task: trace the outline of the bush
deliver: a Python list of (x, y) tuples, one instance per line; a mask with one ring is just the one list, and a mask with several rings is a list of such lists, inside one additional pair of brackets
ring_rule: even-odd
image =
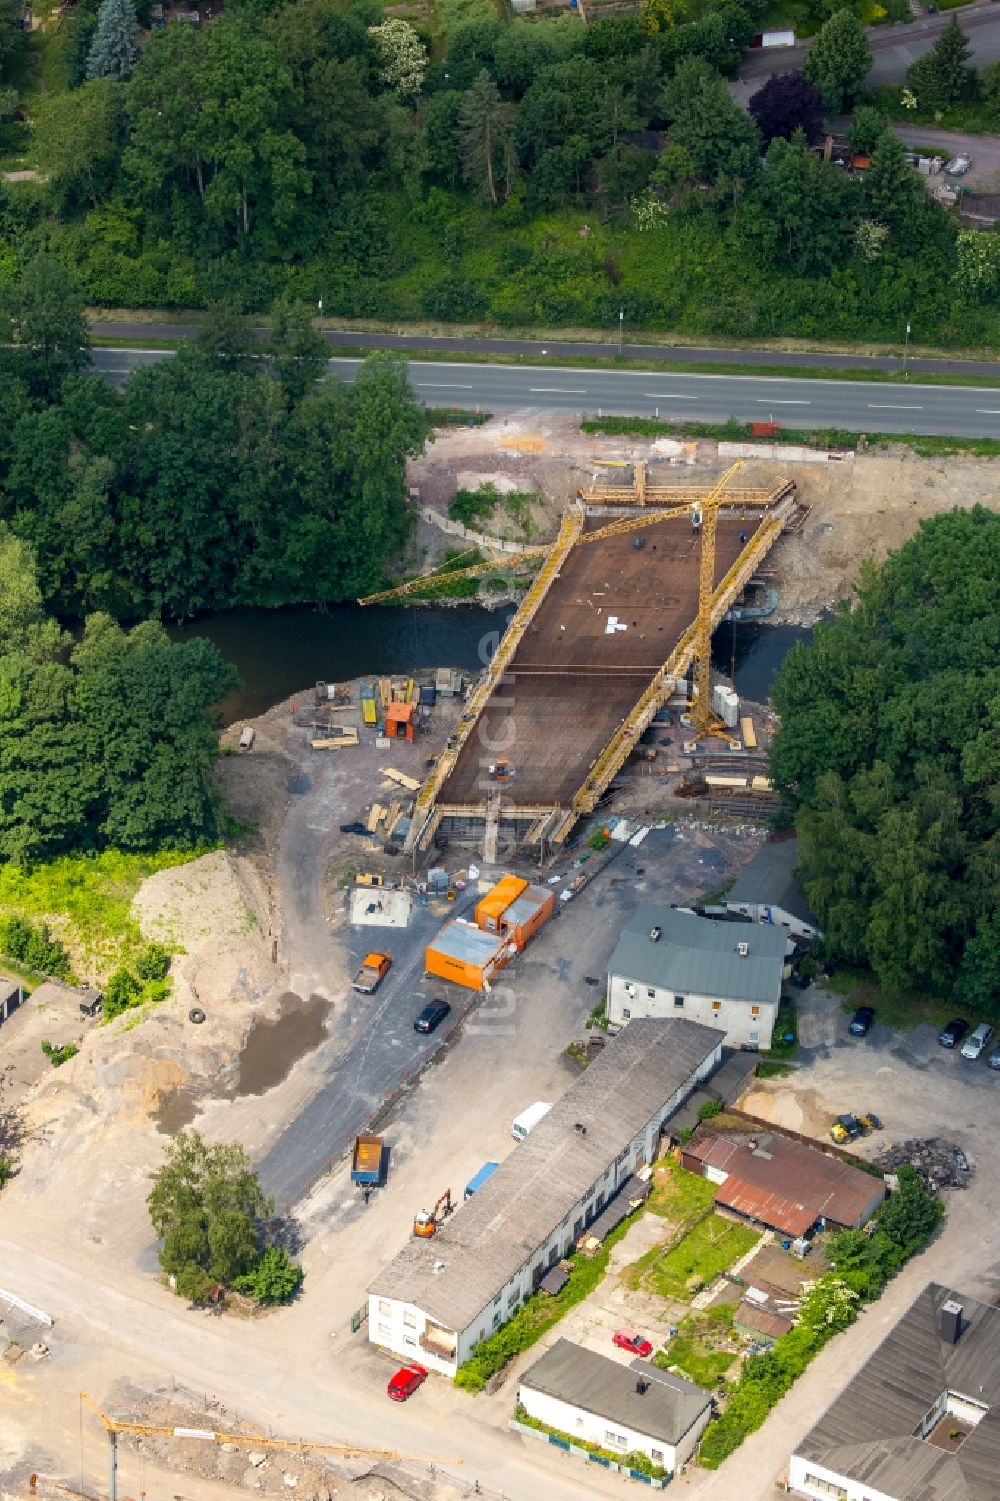
[(142, 995), (142, 985), (127, 968), (120, 967), (113, 973), (104, 990), (102, 1013), (105, 1020), (111, 1020), (138, 1003)]
[(79, 1053), (79, 1048), (76, 1044), (68, 1043), (61, 1046), (54, 1046), (47, 1040), (42, 1040), (41, 1045), (41, 1051), (49, 1060), (53, 1067), (58, 1067)]
[(269, 1305), (286, 1303), (296, 1294), (303, 1280), (302, 1268), (295, 1262), (284, 1248), (272, 1245), (265, 1249), (256, 1265), (246, 1274), (235, 1279), (233, 1286), (262, 1304)]
[(592, 834), (587, 842), (592, 849), (598, 852), (602, 852), (607, 849), (611, 842), (610, 835), (607, 830), (603, 829)]
[(721, 1102), (714, 1100), (707, 1100), (699, 1107), (697, 1115), (699, 1122), (703, 1122), (720, 1114), (723, 1108)]
[(145, 981), (162, 981), (166, 976), (170, 965), (171, 957), (169, 950), (162, 945), (154, 942), (145, 946), (135, 960), (135, 969), (138, 976)]
[(14, 1174), (14, 1164), (12, 1159), (8, 1156), (0, 1156), (0, 1190), (10, 1181)]
[(479, 525), (490, 517), (501, 498), (500, 493), (493, 484), (485, 484), (475, 491), (457, 489), (448, 507), (450, 518), (471, 529), (478, 529)]
[(59, 978), (68, 978), (71, 974), (69, 956), (63, 944), (51, 936), (48, 926), (44, 923), (36, 925), (21, 915), (13, 914), (0, 920), (0, 952), (34, 970)]

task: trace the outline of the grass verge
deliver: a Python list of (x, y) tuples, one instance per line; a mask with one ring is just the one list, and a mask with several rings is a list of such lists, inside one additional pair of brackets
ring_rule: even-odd
[[(750, 424), (731, 419), (724, 423), (703, 423), (688, 421), (670, 422), (638, 417), (610, 416), (583, 420), (580, 425), (583, 432), (616, 436), (644, 436), (653, 437), (666, 435), (710, 438), (739, 442), (752, 441)], [(910, 448), (920, 457), (940, 457), (960, 454), (985, 457), (1000, 457), (1000, 439), (950, 437), (930, 435), (875, 433), (867, 432), (865, 436), (868, 448), (884, 448), (901, 445)], [(857, 431), (842, 429), (804, 429), (780, 428), (780, 442), (825, 449), (856, 448), (859, 435)]]

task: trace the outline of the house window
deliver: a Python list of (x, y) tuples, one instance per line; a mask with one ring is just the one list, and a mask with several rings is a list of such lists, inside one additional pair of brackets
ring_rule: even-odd
[(685, 1004), (685, 997), (680, 995), (674, 994), (674, 1004), (675, 1008), (683, 1008)]
[(415, 1337), (409, 1336), (404, 1336), (404, 1346), (411, 1348), (416, 1348), (416, 1341)]
[(498, 1310), (493, 1316), (492, 1326), (495, 1331), (499, 1327), (501, 1319), (501, 1314)]
[(756, 1029), (748, 1032), (747, 1036), (748, 1044), (751, 1045), (756, 1045), (759, 1040), (759, 1033)]
[(713, 1012), (717, 1012), (721, 1011), (722, 1004), (721, 1001), (712, 1001), (712, 1008)]
[(380, 1339), (387, 1340), (391, 1338), (391, 1331), (389, 1326), (385, 1324), (378, 1324), (378, 1334)]
[(655, 999), (656, 996), (656, 992), (655, 988), (647, 988), (647, 999)]
[(622, 1016), (625, 1021), (629, 1020), (631, 1016), (631, 1012), (629, 1008), (622, 1007)]
[(848, 1491), (838, 1483), (830, 1481), (822, 1477), (807, 1472), (804, 1478), (806, 1484), (822, 1494), (836, 1498), (836, 1501), (848, 1501)]
[(386, 1316), (391, 1316), (392, 1310), (391, 1303), (386, 1300), (379, 1300), (378, 1307), (379, 1314)]
[(414, 1312), (410, 1311), (405, 1311), (403, 1317), (403, 1325), (409, 1328), (416, 1328), (416, 1316)]
[(616, 1432), (612, 1430), (605, 1430), (605, 1443), (610, 1446), (627, 1450), (628, 1444), (627, 1436)]
[(761, 1008), (757, 1005), (751, 1006), (751, 1016), (759, 1016)]
[(650, 1457), (654, 1464), (663, 1465), (665, 1458), (664, 1452), (656, 1448), (651, 1448)]

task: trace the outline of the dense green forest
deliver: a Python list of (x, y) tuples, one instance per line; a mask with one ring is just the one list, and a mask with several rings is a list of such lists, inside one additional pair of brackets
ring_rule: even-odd
[(25, 863), (72, 851), (184, 849), (218, 837), (221, 816), (211, 777), (218, 742), (207, 710), (239, 681), (210, 642), (200, 638), (182, 645), (171, 644), (161, 625), (147, 621), (127, 633), (105, 613), (90, 615), (78, 640), (72, 640), (44, 610), (29, 547), (4, 527), (0, 531), (0, 859)]
[[(877, 112), (862, 127), (874, 164), (862, 179), (817, 159), (795, 127), (815, 122), (811, 85), (828, 111), (861, 100), (869, 49), (854, 11), (829, 11), (806, 63), (802, 110), (785, 110), (777, 136), (738, 110), (725, 86), (765, 14), (764, 0), (646, 0), (635, 13), (604, 18), (593, 4), (587, 26), (572, 12), (521, 19), (484, 0), (442, 0), (387, 19), (373, 0), (230, 0), (223, 13), (197, 27), (178, 21), (142, 34), (129, 0), (79, 1), (26, 60), (14, 0), (1, 0), (0, 34), (9, 157), (20, 148), (45, 179), (8, 185), (0, 196), (0, 280), (48, 252), (76, 270), (88, 300), (99, 305), (189, 307), (231, 298), (257, 312), (284, 297), (343, 316), (546, 325), (637, 326), (722, 335), (899, 338), (907, 321), (922, 342), (1000, 343), (998, 238), (965, 230), (931, 201)], [(943, 58), (922, 74), (921, 95), (934, 100), (979, 87), (961, 60)], [(29, 122), (12, 118), (22, 84)], [(28, 66), (41, 46), (41, 85)]]
[(341, 600), (361, 594), (383, 580), (386, 559), (406, 540), (411, 522), (405, 491), (405, 456), (421, 450), (428, 418), (411, 393), (403, 363), (391, 355), (373, 354), (350, 385), (318, 377), (325, 367), (325, 347), (298, 309), (280, 308), (267, 361), (226, 308), (212, 314), (199, 342), (131, 374), (122, 391), (81, 371), (88, 358), (81, 300), (69, 273), (51, 256), (39, 256), (19, 280), (11, 298), (10, 346), (0, 350), (0, 517), (33, 551), (41, 597), (62, 618), (103, 610), (119, 620), (183, 617), (232, 605)]
[(1000, 515), (978, 507), (933, 518), (880, 568), (866, 567), (857, 588), (854, 608), (842, 607), (833, 622), (817, 626), (812, 644), (793, 649), (777, 677), (773, 696), (783, 724), (772, 748), (772, 776), (795, 807), (807, 890), (834, 956), (868, 965), (882, 985), (948, 995), (987, 1015), (1000, 1016), (1000, 822)]

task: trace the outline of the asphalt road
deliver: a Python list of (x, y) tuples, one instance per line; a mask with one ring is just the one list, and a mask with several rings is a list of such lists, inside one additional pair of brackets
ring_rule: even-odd
[[(1000, 58), (1000, 14), (991, 0), (944, 14), (926, 15), (911, 23), (902, 22), (889, 26), (868, 27), (866, 31), (874, 62), (866, 80), (869, 85), (902, 82), (909, 65), (929, 50), (953, 14), (957, 17), (972, 46), (970, 61), (978, 68)], [(742, 104), (770, 74), (800, 70), (812, 40), (788, 48), (752, 51), (745, 56), (740, 66), (736, 96)]]
[[(614, 357), (618, 346), (613, 342), (530, 339), (507, 337), (479, 337), (341, 330), (326, 330), (324, 336), (336, 348), (389, 349), (442, 353), (589, 359)], [(863, 369), (896, 372), (902, 369), (902, 354), (871, 355), (687, 346), (625, 342), (622, 347), (622, 356), (629, 361), (668, 362), (676, 364), (773, 366), (778, 368)], [(195, 337), (196, 325), (100, 321), (91, 325), (94, 337), (111, 340), (154, 338), (180, 340)], [(910, 357), (907, 367), (915, 373), (973, 375), (1000, 378), (1000, 362), (993, 360), (950, 359), (946, 357)], [(916, 130), (909, 133), (920, 138), (919, 144), (933, 145), (943, 132)], [(982, 158), (986, 138), (976, 137), (976, 154)], [(262, 327), (253, 329), (255, 336), (263, 340), (269, 331)], [(968, 138), (955, 136), (957, 152)], [(900, 138), (908, 139), (906, 129), (899, 130)], [(97, 353), (113, 354), (119, 351), (105, 350)]]
[[(926, 385), (901, 386), (867, 382), (617, 370), (410, 361), (409, 370), (415, 391), (429, 405), (487, 409), (493, 411), (552, 410), (594, 415), (621, 414), (715, 422), (734, 417), (744, 421), (775, 420), (785, 426), (801, 428), (839, 427), (847, 430), (1000, 438), (1000, 389)], [(170, 351), (94, 350), (94, 366), (119, 385), (134, 367), (172, 356)], [(330, 371), (347, 382), (355, 376), (360, 360), (332, 359)]]

